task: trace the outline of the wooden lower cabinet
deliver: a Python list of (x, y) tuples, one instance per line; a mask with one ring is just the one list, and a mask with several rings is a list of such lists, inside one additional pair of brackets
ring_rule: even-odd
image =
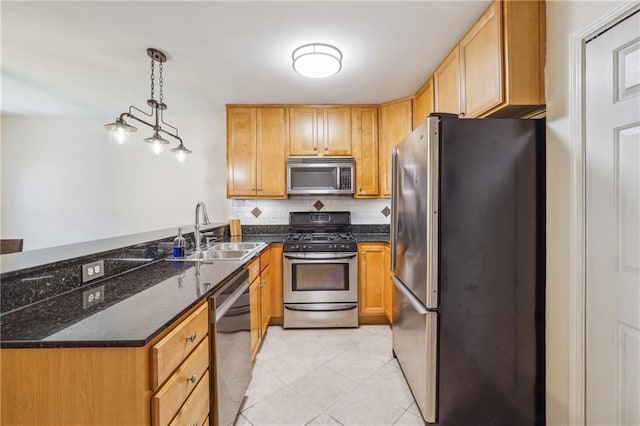
[(275, 243), (270, 245), (271, 262), (270, 260), (271, 270), (271, 281), (270, 285), (271, 293), (270, 298), (271, 304), (270, 309), (271, 317), (270, 324), (275, 325), (282, 325), (283, 319), (283, 243)]
[(384, 263), (386, 270), (383, 271), (384, 283), (384, 307), (385, 315), (389, 323), (393, 325), (393, 301), (394, 285), (391, 280), (390, 261), (390, 245), (385, 245), (383, 249), (384, 255)]
[(258, 349), (261, 339), (261, 314), (260, 287), (259, 258), (255, 258), (249, 266), (250, 280), (250, 323), (251, 345), (251, 349), (252, 359), (254, 359)]
[[(176, 419), (170, 413), (177, 408), (179, 414), (193, 411), (171, 401), (171, 407), (163, 407), (166, 393), (187, 395), (185, 403), (197, 397), (192, 404), (199, 411), (194, 421), (201, 423), (209, 414), (208, 353), (208, 337), (206, 333), (189, 341), (194, 331), (193, 327), (207, 310), (207, 302), (204, 301), (147, 344), (140, 347), (39, 348), (1, 349), (0, 394), (1, 402), (0, 425), (138, 425), (165, 424)], [(179, 340), (190, 343), (190, 350), (181, 351), (175, 366), (170, 369), (164, 382), (165, 370), (159, 365), (170, 365), (163, 362), (152, 364), (152, 352), (160, 353), (166, 348), (177, 348), (172, 343)], [(199, 371), (193, 391), (180, 389), (180, 377), (193, 371)], [(157, 398), (157, 409), (152, 416), (152, 398)], [(156, 419), (161, 410), (164, 417)], [(179, 388), (172, 388), (174, 381)]]
[(385, 243), (358, 243), (358, 286), (359, 322), (363, 324), (386, 324), (385, 307), (385, 274), (388, 274), (388, 266), (385, 262)]

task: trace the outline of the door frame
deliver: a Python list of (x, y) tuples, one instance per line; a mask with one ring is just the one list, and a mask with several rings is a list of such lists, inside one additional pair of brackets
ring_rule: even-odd
[(569, 425), (586, 425), (586, 158), (585, 154), (586, 136), (586, 90), (585, 71), (586, 67), (585, 56), (586, 44), (589, 40), (625, 19), (636, 12), (640, 11), (640, 4), (633, 2), (625, 2), (586, 27), (569, 35), (570, 49), (569, 55), (570, 73), (570, 95), (569, 110), (571, 143), (570, 193), (570, 227), (569, 254), (570, 262), (569, 295)]

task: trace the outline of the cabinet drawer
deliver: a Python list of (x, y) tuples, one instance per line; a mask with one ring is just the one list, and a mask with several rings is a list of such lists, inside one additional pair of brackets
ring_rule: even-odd
[(249, 274), (249, 282), (253, 282), (253, 280), (259, 276), (260, 272), (260, 258), (258, 257), (253, 260), (248, 266)]
[(169, 379), (152, 398), (152, 421), (154, 426), (168, 424), (173, 417), (196, 386), (196, 383), (202, 378), (208, 367), (209, 363), (209, 339), (205, 338)]
[(151, 370), (152, 390), (154, 390), (167, 379), (182, 362), (196, 347), (203, 338), (206, 337), (208, 330), (208, 306), (205, 302), (201, 307), (191, 314), (166, 336), (159, 342), (151, 348)]
[(210, 401), (209, 396), (209, 372), (207, 371), (196, 387), (170, 424), (171, 426), (194, 425), (198, 425), (202, 423), (202, 419), (206, 418), (209, 412)]
[(261, 272), (263, 270), (269, 265), (270, 261), (270, 248), (266, 248), (262, 253), (260, 256), (260, 268)]

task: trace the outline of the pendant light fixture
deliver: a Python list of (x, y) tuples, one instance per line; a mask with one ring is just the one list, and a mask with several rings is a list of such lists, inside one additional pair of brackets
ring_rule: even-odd
[(342, 64), (342, 52), (334, 46), (322, 43), (311, 43), (300, 46), (292, 52), (293, 67), (295, 71), (304, 76), (312, 78), (324, 78), (332, 76), (341, 70)]
[[(187, 155), (193, 152), (186, 148), (178, 134), (178, 129), (165, 122), (163, 118), (163, 111), (167, 109), (167, 105), (163, 101), (163, 65), (167, 60), (166, 55), (158, 49), (148, 48), (146, 53), (151, 59), (151, 97), (147, 101), (147, 105), (151, 107), (151, 113), (145, 112), (134, 106), (130, 106), (128, 112), (121, 113), (114, 123), (105, 124), (105, 128), (110, 132), (110, 140), (120, 144), (127, 142), (130, 138), (130, 134), (138, 130), (137, 128), (128, 124), (124, 118), (132, 119), (153, 129), (153, 136), (144, 139), (145, 142), (150, 143), (153, 150), (156, 154), (160, 154), (170, 142), (161, 135), (165, 135), (176, 139), (179, 143), (178, 147), (170, 150), (176, 154), (177, 159), (181, 162), (185, 160)], [(159, 99), (155, 100), (155, 67), (156, 61), (159, 65)], [(149, 118), (151, 122), (134, 115), (134, 111), (140, 113)], [(161, 124), (173, 130), (173, 133), (162, 128)]]

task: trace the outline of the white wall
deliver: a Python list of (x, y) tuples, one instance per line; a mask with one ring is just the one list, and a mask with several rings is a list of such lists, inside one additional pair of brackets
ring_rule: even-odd
[(228, 215), (225, 188), (226, 171), (225, 156), (225, 129), (224, 106), (216, 116), (169, 116), (166, 120), (178, 128), (186, 146), (194, 152), (186, 163), (179, 163), (169, 151), (157, 157), (142, 140), (151, 135), (150, 129), (140, 125), (127, 145), (110, 144), (103, 123), (112, 122), (115, 117), (89, 117), (65, 118), (2, 116), (1, 160), (1, 192), (2, 220), (0, 233), (3, 238), (24, 238), (24, 250), (55, 246), (194, 223), (194, 207), (199, 200), (205, 201), (211, 221), (227, 221)]
[(571, 163), (575, 158), (570, 134), (571, 124), (569, 120), (570, 86), (569, 37), (571, 33), (579, 32), (621, 3), (611, 1), (547, 1), (547, 55), (546, 78), (547, 128), (547, 325), (547, 419), (549, 425), (569, 425), (569, 317), (569, 282), (571, 270), (569, 252), (570, 224), (573, 219), (570, 215), (570, 181)]
[[(229, 214), (231, 219), (240, 219), (241, 223), (246, 225), (267, 224), (287, 224), (289, 211), (316, 211), (314, 204), (319, 200), (325, 206), (319, 211), (351, 211), (352, 224), (390, 224), (390, 216), (383, 213), (385, 207), (390, 208), (390, 199), (357, 199), (336, 196), (330, 197), (317, 196), (319, 197), (301, 197), (284, 200), (229, 200)], [(256, 218), (251, 212), (257, 207), (262, 212)]]

